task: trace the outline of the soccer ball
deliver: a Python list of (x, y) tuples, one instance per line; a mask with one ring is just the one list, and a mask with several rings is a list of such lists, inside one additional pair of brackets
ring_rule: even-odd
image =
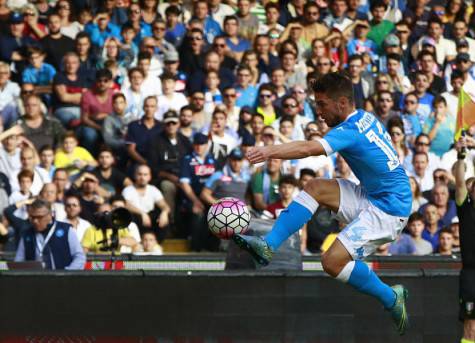
[(246, 204), (238, 198), (227, 197), (221, 199), (211, 206), (208, 212), (207, 219), (209, 229), (213, 234), (222, 239), (229, 239), (232, 235), (245, 233), (248, 229), (250, 221), (250, 214)]

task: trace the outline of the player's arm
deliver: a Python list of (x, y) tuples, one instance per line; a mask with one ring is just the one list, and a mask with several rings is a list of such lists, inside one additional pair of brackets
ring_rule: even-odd
[(288, 160), (293, 159), (302, 159), (311, 156), (326, 155), (326, 150), (321, 142), (325, 140), (321, 140), (319, 141), (298, 141), (277, 145), (261, 147), (255, 147), (249, 150), (247, 157), (251, 163), (255, 164), (263, 162), (269, 159), (284, 159)]

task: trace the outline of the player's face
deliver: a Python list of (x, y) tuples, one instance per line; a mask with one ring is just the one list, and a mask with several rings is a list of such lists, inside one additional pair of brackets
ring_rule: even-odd
[(323, 93), (315, 93), (315, 97), (317, 116), (321, 117), (329, 127), (333, 127), (339, 124), (341, 121), (338, 115), (340, 111), (339, 112), (340, 107), (337, 102), (330, 98), (327, 94)]

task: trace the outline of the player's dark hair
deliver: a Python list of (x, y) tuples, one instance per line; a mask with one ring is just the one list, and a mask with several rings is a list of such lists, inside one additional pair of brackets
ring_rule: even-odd
[(289, 174), (285, 174), (287, 175), (282, 175), (279, 181), (279, 187), (283, 185), (284, 184), (289, 184), (294, 186), (295, 187), (299, 186), (298, 185), (298, 183), (296, 179), (293, 175)]
[(411, 214), (408, 219), (408, 225), (416, 221), (420, 221), (424, 222), (424, 217), (421, 213), (417, 212), (415, 212)]
[(336, 72), (332, 72), (327, 74), (316, 80), (313, 86), (313, 91), (316, 93), (324, 93), (332, 99), (336, 99), (340, 97), (346, 97), (350, 103), (354, 103), (354, 98), (353, 85), (351, 80), (345, 75), (341, 73)]

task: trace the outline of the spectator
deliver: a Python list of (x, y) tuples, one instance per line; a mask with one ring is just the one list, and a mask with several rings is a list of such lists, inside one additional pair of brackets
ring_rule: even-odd
[(444, 228), (440, 230), (439, 235), (439, 246), (437, 252), (439, 255), (446, 256), (452, 256), (453, 254), (453, 250), (452, 252), (453, 247), (454, 239), (452, 231), (448, 228)]
[(27, 4), (22, 7), (22, 15), (24, 16), (25, 24), (25, 30), (24, 34), (35, 40), (38, 40), (46, 36), (47, 32), (46, 26), (38, 22), (39, 16), (38, 10), (36, 8), (33, 4)]
[(265, 84), (260, 86), (258, 92), (258, 99), (257, 103), (256, 112), (260, 114), (264, 117), (264, 125), (270, 125), (274, 123), (277, 117), (277, 112), (272, 103), (276, 100), (276, 95), (273, 87), (269, 84)]
[(89, 151), (95, 151), (97, 145), (100, 139), (100, 135), (104, 119), (112, 112), (112, 97), (114, 92), (112, 88), (112, 74), (109, 70), (101, 69), (96, 74), (96, 79), (94, 87), (86, 91), (83, 95), (81, 101), (81, 125), (78, 132), (82, 145)]
[(34, 85), (35, 93), (43, 95), (44, 94), (43, 98), (48, 100), (48, 104), (50, 103), (50, 99), (49, 94), (51, 94), (53, 77), (55, 76), (56, 72), (55, 68), (51, 65), (47, 63), (44, 63), (45, 55), (44, 51), (36, 47), (32, 47), (27, 50), (28, 64), (22, 74), (22, 83), (29, 83)]
[(127, 134), (127, 152), (135, 164), (146, 164), (147, 162), (145, 159), (149, 152), (148, 151), (149, 142), (161, 131), (161, 125), (154, 117), (157, 110), (157, 99), (153, 96), (149, 96), (144, 101), (144, 116), (139, 120), (133, 121), (128, 125)]
[(424, 229), (424, 218), (422, 214), (416, 212), (411, 214), (408, 220), (408, 229), (410, 233), (411, 237), (413, 243), (415, 248), (414, 255), (430, 255), (433, 251), (433, 247), (429, 242), (422, 238), (422, 234)]
[(402, 120), (404, 126), (404, 130), (406, 134), (406, 143), (409, 147), (413, 147), (415, 144), (416, 137), (418, 137), (422, 130), (417, 111), (419, 99), (415, 92), (411, 92), (406, 95), (404, 101), (404, 106), (401, 112), (400, 116)]
[(64, 221), (66, 217), (65, 208), (64, 204), (58, 200), (57, 195), (57, 189), (55, 183), (45, 183), (41, 191), (38, 196), (38, 199), (42, 199), (50, 204), (53, 215), (57, 220)]
[(225, 151), (225, 155), (229, 154), (238, 144), (236, 137), (236, 133), (226, 128), (227, 117), (225, 112), (217, 108), (213, 113), (210, 127), (209, 134), (214, 145), (224, 147)]
[(245, 199), (245, 196), (249, 179), (242, 171), (244, 156), (240, 148), (234, 148), (228, 156), (227, 162), (222, 171), (216, 171), (205, 183), (200, 195), (201, 200), (208, 206), (214, 203), (219, 199), (226, 197), (233, 197), (241, 199)]
[(42, 262), (45, 269), (83, 269), (86, 259), (75, 233), (69, 224), (55, 220), (52, 214), (49, 204), (45, 201), (37, 199), (30, 206), (28, 211), (29, 215), (30, 226), (22, 236), (15, 257), (15, 261), (23, 261), (34, 260)]
[(85, 26), (85, 32), (89, 34), (92, 44), (97, 47), (101, 47), (105, 45), (104, 44), (107, 38), (111, 37), (115, 37), (120, 39), (120, 30), (118, 26), (114, 24), (110, 21), (110, 14), (106, 11), (102, 10), (97, 12), (92, 22)]
[[(431, 203), (435, 205), (437, 209), (439, 216), (439, 226), (444, 227), (449, 226), (452, 220), (456, 215), (456, 206), (454, 200), (449, 199), (449, 191), (447, 185), (446, 185), (438, 181), (432, 189), (431, 194)], [(423, 205), (419, 211), (423, 212), (428, 205)]]
[(205, 46), (204, 35), (202, 30), (195, 28), (188, 31), (186, 39), (182, 44), (179, 50), (180, 58), (179, 58), (182, 70), (187, 76), (191, 76), (193, 73), (198, 71), (202, 66), (202, 54)]
[[(21, 166), (21, 170), (27, 170), (31, 171), (34, 175), (33, 179), (33, 183), (31, 187), (31, 192), (35, 197), (39, 193), (44, 183), (51, 182), (48, 174), (37, 166), (38, 157), (33, 147), (27, 146), (22, 149), (20, 156)], [(20, 189), (17, 177), (18, 173), (16, 174), (9, 174), (12, 192)]]
[(102, 128), (102, 134), (105, 144), (113, 150), (116, 155), (118, 160), (121, 161), (124, 159), (126, 152), (126, 140), (125, 140), (127, 128), (127, 124), (134, 120), (134, 116), (130, 113), (126, 113), (127, 104), (126, 99), (123, 93), (117, 93), (113, 95), (112, 104), (113, 112), (105, 118)]
[(38, 167), (49, 175), (50, 179), (52, 179), (56, 168), (54, 165), (54, 150), (52, 146), (46, 145), (39, 150), (39, 163)]
[[(422, 133), (417, 136), (415, 143), (415, 149), (414, 153), (423, 153), (427, 154), (428, 158), (428, 163), (427, 172), (432, 174), (434, 170), (440, 166), (440, 158), (433, 153), (429, 151), (431, 144), (431, 142), (427, 134)], [(404, 163), (404, 167), (409, 173), (413, 171), (413, 168), (411, 164), (412, 160), (407, 159)]]
[(446, 100), (449, 114), (454, 118), (456, 118), (458, 109), (458, 98), (462, 87), (464, 82), (464, 78), (462, 73), (458, 70), (454, 70), (451, 75), (450, 80), (451, 91), (448, 91), (441, 94), (444, 98)]
[(64, 201), (64, 205), (66, 214), (65, 222), (70, 224), (73, 229), (74, 229), (78, 239), (80, 243), (81, 242), (87, 229), (89, 229), (92, 225), (90, 222), (80, 217), (81, 210), (81, 206), (80, 199), (77, 195), (70, 194), (65, 197)]
[(56, 71), (61, 70), (61, 66), (63, 58), (68, 52), (74, 51), (74, 41), (70, 37), (66, 36), (61, 33), (62, 26), (60, 14), (53, 13), (48, 16), (48, 35), (41, 39), (41, 44), (43, 48), (46, 55), (46, 62), (54, 67)]
[(363, 103), (364, 99), (368, 98), (371, 93), (371, 86), (368, 81), (362, 78), (363, 66), (363, 58), (359, 55), (352, 55), (348, 60), (348, 72), (353, 84), (355, 95), (356, 107), (359, 108), (363, 107)]
[(297, 68), (297, 54), (291, 51), (287, 51), (283, 50), (279, 56), (281, 60), (282, 69), (284, 70), (286, 80), (284, 85), (288, 88), (291, 88), (297, 85), (302, 86), (300, 87), (306, 88), (306, 73), (301, 70), (302, 69)]
[(221, 29), (220, 24), (213, 19), (209, 14), (209, 10), (208, 3), (203, 0), (197, 0), (193, 5), (193, 17), (199, 21), (202, 25), (204, 29), (204, 35), (207, 41), (210, 45), (213, 41), (214, 37), (221, 34)]
[[(436, 62), (434, 54), (426, 50), (422, 50), (418, 55), (417, 58), (420, 65), (420, 71), (426, 75), (429, 85), (428, 91), (434, 95), (436, 95), (445, 92), (446, 90), (444, 79), (434, 73), (434, 71), (436, 68)], [(416, 74), (412, 74), (411, 79), (414, 83), (415, 75)]]
[(305, 140), (304, 129), (305, 127), (310, 120), (307, 118), (299, 114), (299, 104), (297, 100), (294, 96), (284, 96), (282, 100), (282, 110), (281, 117), (273, 123), (273, 127), (277, 129), (279, 126), (282, 118), (287, 117), (291, 118), (293, 123), (293, 129), (291, 138), (294, 140)]
[[(8, 198), (8, 204), (11, 205), (21, 202), (24, 203), (25, 200), (32, 198), (31, 187), (33, 183), (34, 174), (32, 171), (24, 169), (20, 171), (17, 176), (19, 186), (19, 190), (17, 190), (11, 193)], [(28, 219), (28, 214), (27, 207), (26, 203), (22, 206), (17, 208), (14, 213), (15, 216), (24, 220)]]
[[(168, 7), (165, 11), (166, 23), (166, 28), (165, 39), (176, 47), (180, 45), (186, 33), (186, 27), (183, 23), (178, 20), (180, 20), (179, 16), (182, 14), (180, 8), (177, 6), (173, 5)], [(228, 6), (223, 4), (222, 6)], [(209, 5), (212, 7), (212, 4)]]
[(255, 36), (257, 33), (259, 25), (259, 21), (256, 15), (251, 13), (251, 0), (237, 0), (237, 6), (238, 10), (235, 15), (238, 17), (239, 25), (239, 36), (250, 41), (253, 41)]
[(59, 168), (63, 168), (67, 169), (70, 176), (74, 176), (81, 171), (89, 167), (95, 167), (97, 163), (89, 151), (88, 151), (82, 147), (78, 146), (78, 140), (73, 132), (67, 132), (64, 137), (62, 147), (58, 149), (56, 153), (54, 162), (55, 166)]
[(20, 89), (19, 85), (15, 82), (11, 81), (11, 75), (10, 68), (8, 64), (4, 62), (0, 62), (0, 111), (2, 123), (4, 128), (8, 128), (14, 123), (17, 118), (17, 112), (16, 103), (20, 95)]
[(400, 162), (403, 163), (407, 155), (412, 155), (412, 153), (409, 149), (406, 144), (405, 134), (403, 124), (401, 120), (397, 117), (395, 117), (394, 120), (390, 120), (387, 127), (388, 131), (390, 135), (393, 146), (398, 154)]
[(353, 39), (350, 39), (347, 45), (348, 54), (351, 56), (357, 54), (361, 55), (364, 53), (368, 53), (370, 56), (373, 62), (375, 62), (377, 58), (377, 52), (378, 47), (375, 42), (367, 38), (370, 26), (367, 20), (357, 20), (355, 28), (355, 35)]
[(233, 58), (237, 61), (241, 61), (244, 51), (251, 49), (251, 43), (249, 40), (241, 38), (239, 35), (239, 21), (237, 17), (233, 15), (231, 15), (224, 18), (224, 22), (223, 26), (226, 37), (226, 42), (228, 49), (228, 55)]
[(53, 182), (56, 186), (57, 190), (57, 199), (60, 201), (64, 201), (66, 191), (68, 190), (69, 186), (69, 176), (66, 170), (62, 168), (56, 168), (52, 178)]
[(20, 155), (21, 149), (22, 139), (19, 135), (22, 131), (20, 126), (17, 125), (2, 133), (3, 136), (2, 143), (0, 147), (0, 172), (6, 175), (10, 175), (17, 174), (21, 168)]
[(74, 52), (76, 52), (80, 60), (79, 75), (83, 75), (88, 81), (90, 83), (94, 81), (96, 72), (97, 58), (92, 52), (92, 48), (91, 41), (88, 34), (82, 31), (76, 36)]
[(260, 211), (265, 210), (269, 204), (276, 202), (279, 198), (279, 183), (281, 176), (280, 167), (281, 169), (281, 160), (270, 159), (262, 169), (254, 174), (251, 183), (251, 189), (253, 196), (254, 208)]
[(87, 90), (89, 83), (85, 75), (79, 73), (80, 63), (78, 55), (73, 52), (69, 52), (63, 57), (64, 71), (56, 74), (53, 81), (53, 85), (54, 93), (56, 98), (55, 115), (65, 127), (73, 126), (77, 125), (80, 118), (81, 112), (80, 106), (83, 93)]
[(75, 39), (77, 35), (81, 32), (83, 28), (81, 24), (77, 21), (71, 21), (72, 15), (71, 3), (67, 0), (61, 0), (56, 3), (57, 12), (61, 20), (61, 34), (72, 39)]
[(391, 92), (387, 91), (378, 92), (376, 97), (377, 101), (375, 109), (375, 114), (378, 119), (383, 123), (385, 127), (388, 127), (388, 123), (392, 120), (391, 119), (399, 117), (399, 113), (392, 110), (394, 103)]
[(106, 194), (106, 198), (110, 198), (115, 195), (120, 193), (123, 188), (128, 186), (132, 184), (132, 182), (128, 177), (115, 167), (115, 162), (116, 158), (113, 152), (110, 148), (103, 147), (98, 155), (98, 165), (92, 172), (97, 178), (99, 182), (99, 186), (104, 190), (100, 193)]
[(175, 75), (166, 72), (161, 75), (160, 79), (161, 79), (163, 95), (160, 95), (158, 98), (159, 107), (157, 119), (161, 120), (166, 112), (170, 110), (173, 110), (177, 112), (184, 106), (188, 105), (188, 101), (184, 95), (180, 92), (175, 91), (176, 87)]
[(276, 219), (279, 215), (281, 211), (288, 207), (288, 206), (293, 199), (295, 193), (297, 189), (297, 181), (293, 175), (282, 175), (279, 181), (279, 200), (275, 202), (268, 205), (266, 211), (271, 212), (272, 218)]
[(188, 105), (186, 106), (185, 106), (180, 109), (179, 118), (179, 131), (182, 135), (186, 137), (191, 141), (194, 136), (196, 132), (196, 130), (192, 128), (193, 112), (192, 108)]
[(420, 186), (422, 192), (429, 191), (433, 188), (433, 180), (432, 175), (429, 169), (428, 170), (429, 165), (429, 161), (427, 153), (423, 152), (415, 152), (412, 158), (413, 170), (410, 175), (410, 176), (414, 177)]
[(162, 255), (163, 253), (163, 249), (158, 243), (156, 235), (153, 231), (145, 231), (142, 235), (142, 243), (135, 248), (134, 254), (145, 255)]
[(78, 190), (78, 196), (80, 197), (81, 211), (80, 216), (86, 220), (92, 223), (94, 222), (94, 215), (98, 210), (100, 205), (104, 203), (104, 198), (100, 195), (99, 182), (96, 176), (90, 173), (86, 172), (81, 175), (74, 183), (74, 187)]
[(261, 35), (268, 34), (269, 30), (275, 29), (281, 34), (286, 28), (279, 23), (280, 13), (281, 10), (279, 4), (270, 2), (265, 5), (265, 22), (259, 24), (258, 34)]
[(151, 169), (146, 165), (137, 165), (135, 173), (134, 184), (126, 187), (122, 192), (122, 194), (126, 201), (128, 209), (141, 217), (141, 225), (142, 229), (153, 229), (160, 242), (167, 236), (167, 227), (169, 223), (170, 208), (169, 207), (164, 199), (162, 194), (156, 187), (149, 184), (151, 180)]
[(412, 208), (411, 213), (416, 212), (418, 211), (421, 206), (426, 204), (428, 201), (422, 195), (422, 193), (419, 185), (415, 177), (411, 176), (409, 177), (411, 189), (413, 202), (412, 203)]
[(415, 244), (414, 243), (410, 235), (405, 233), (403, 233), (399, 235), (396, 240), (391, 243), (390, 244), (389, 249), (388, 251), (390, 255), (411, 255), (415, 254), (416, 250)]
[(430, 151), (440, 157), (449, 150), (452, 144), (455, 132), (456, 118), (449, 113), (448, 112), (446, 99), (439, 95), (434, 100), (433, 106), (435, 110), (426, 120), (424, 127), (424, 132), (427, 133), (431, 142), (431, 146)]
[(346, 16), (347, 8), (348, 10), (347, 2), (343, 0), (335, 0), (331, 2), (330, 8), (330, 12), (323, 20), (327, 27), (329, 27), (337, 29), (341, 32), (343, 32), (350, 27), (353, 22), (351, 19)]
[(171, 221), (174, 224), (175, 204), (179, 183), (180, 161), (191, 152), (192, 148), (189, 140), (184, 136), (178, 132), (179, 117), (175, 111), (171, 110), (164, 113), (163, 122), (165, 126), (162, 132), (154, 137), (151, 145), (157, 148), (149, 151), (148, 160), (153, 172), (153, 176), (158, 179), (158, 183), (164, 198), (170, 209)]
[(437, 251), (439, 244), (439, 231), (441, 230), (442, 226), (439, 225), (440, 216), (436, 206), (432, 204), (428, 204), (424, 209), (424, 214), (426, 226), (422, 234), (422, 238), (428, 241), (432, 244), (433, 251)]
[[(107, 243), (111, 240), (113, 233), (112, 228), (103, 228), (92, 226), (85, 231), (81, 244), (85, 252), (98, 253), (111, 250)], [(118, 243), (117, 251), (120, 251), (124, 247), (129, 247), (133, 250), (138, 243), (128, 230), (128, 228), (121, 228), (117, 232), (117, 245)], [(113, 209), (110, 204), (105, 203), (99, 206), (98, 211), (100, 213), (109, 212)]]
[(208, 137), (198, 132), (193, 139), (193, 151), (182, 159), (179, 176), (180, 186), (185, 196), (182, 203), (183, 210), (188, 217), (188, 225), (191, 237), (191, 247), (192, 251), (200, 251), (207, 248), (209, 239), (209, 232), (206, 226), (205, 218), (206, 216), (206, 205), (201, 201), (200, 196), (202, 190), (209, 177), (216, 172), (215, 161), (213, 156), (208, 151), (209, 146)]
[(383, 0), (379, 0), (371, 3), (370, 11), (373, 18), (370, 22), (371, 29), (368, 34), (367, 38), (375, 42), (379, 49), (381, 49), (383, 42), (385, 38), (394, 28), (394, 23), (388, 20), (384, 19), (388, 6)]

